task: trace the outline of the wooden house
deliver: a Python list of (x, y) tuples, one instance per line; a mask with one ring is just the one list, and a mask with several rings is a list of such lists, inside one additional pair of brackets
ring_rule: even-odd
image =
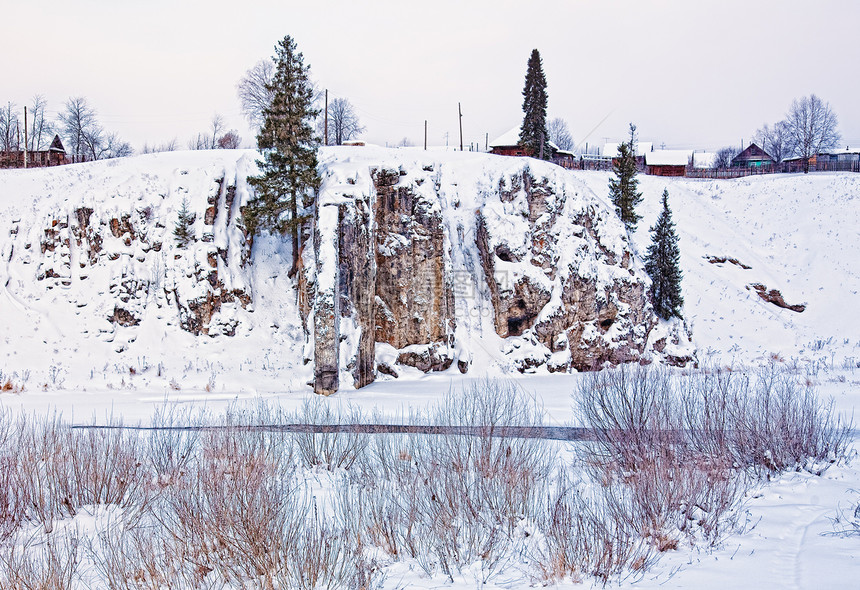
[(832, 149), (821, 152), (817, 154), (814, 163), (811, 159), (810, 164), (815, 163), (815, 170), (838, 171), (860, 171), (860, 148), (853, 148), (847, 147), (844, 149)]
[(753, 142), (745, 149), (731, 160), (731, 167), (739, 167), (758, 168), (764, 166), (773, 166), (775, 163), (774, 159), (762, 149)]
[[(532, 154), (530, 149), (524, 147), (519, 144), (519, 138), (520, 128), (518, 125), (489, 143), (490, 153), (498, 155), (515, 156), (533, 156), (537, 157), (537, 154)], [(558, 147), (551, 142), (546, 142), (549, 146), (550, 154), (545, 154), (549, 159), (553, 159), (558, 151)]]
[[(62, 143), (58, 135), (55, 135), (54, 139), (47, 150), (26, 151), (27, 167), (41, 167), (61, 165), (67, 163), (66, 152)], [(25, 152), (22, 150), (0, 151), (0, 168), (24, 168)]]
[(690, 161), (692, 155), (690, 151), (684, 150), (658, 150), (645, 153), (644, 157), (647, 174), (661, 176), (675, 176), (682, 177), (686, 175), (686, 169)]

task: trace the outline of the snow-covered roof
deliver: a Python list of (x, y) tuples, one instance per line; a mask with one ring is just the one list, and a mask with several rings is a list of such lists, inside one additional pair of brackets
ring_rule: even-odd
[(717, 154), (712, 152), (695, 152), (693, 155), (693, 168), (707, 169), (714, 168), (716, 163)]
[[(613, 158), (618, 157), (618, 148), (622, 143), (605, 143), (603, 150), (602, 155), (609, 158)], [(653, 147), (653, 142), (637, 142), (636, 147), (636, 156), (643, 156), (648, 152), (652, 151)]]
[(647, 165), (669, 166), (686, 166), (689, 162), (692, 152), (688, 150), (657, 150), (645, 154), (645, 161)]
[(489, 143), (489, 148), (511, 146), (518, 145), (519, 139), (519, 126), (516, 126)]
[[(489, 148), (500, 147), (506, 147), (519, 145), (520, 126), (516, 126), (489, 143)], [(551, 141), (547, 141), (548, 145), (554, 150), (558, 151), (558, 146)]]
[(834, 155), (857, 154), (860, 153), (860, 148), (856, 147), (847, 147), (843, 149), (833, 149), (823, 150), (819, 153), (823, 154)]

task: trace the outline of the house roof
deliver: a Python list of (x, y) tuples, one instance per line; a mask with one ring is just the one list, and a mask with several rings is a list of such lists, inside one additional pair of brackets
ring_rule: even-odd
[(687, 150), (658, 150), (645, 153), (645, 161), (647, 165), (668, 166), (685, 166), (688, 164), (692, 154)]
[[(618, 147), (622, 144), (618, 143), (604, 143), (603, 156), (610, 158), (614, 158), (618, 157)], [(653, 142), (637, 142), (636, 147), (636, 156), (643, 156), (647, 153), (653, 150)]]
[(55, 136), (49, 148), (49, 151), (60, 152), (65, 153), (64, 147), (58, 135)]
[(752, 143), (732, 160), (732, 162), (739, 161), (766, 161), (764, 160), (774, 161), (774, 159), (755, 143)]
[(860, 154), (860, 148), (854, 147), (847, 147), (843, 149), (834, 149), (822, 150), (820, 154), (835, 155), (856, 154)]
[[(489, 148), (504, 147), (511, 147), (519, 145), (520, 126), (516, 126), (489, 143)], [(554, 150), (558, 151), (558, 146), (549, 140), (548, 145)]]

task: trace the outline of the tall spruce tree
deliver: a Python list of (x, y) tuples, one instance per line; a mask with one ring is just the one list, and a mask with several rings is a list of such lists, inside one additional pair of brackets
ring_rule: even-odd
[(681, 317), (681, 309), (683, 305), (683, 299), (681, 293), (681, 284), (682, 274), (680, 268), (680, 254), (677, 236), (668, 203), (668, 191), (664, 189), (662, 197), (663, 209), (654, 226), (650, 229), (652, 241), (647, 250), (645, 261), (645, 268), (652, 281), (652, 301), (655, 312), (659, 317), (666, 320), (672, 317)]
[(258, 162), (262, 175), (248, 178), (249, 182), (256, 190), (256, 195), (249, 203), (243, 215), (246, 229), (253, 234), (265, 228), (284, 234), (290, 232), (292, 239), (292, 266), (288, 274), (291, 278), (296, 274), (298, 267), (301, 227), (308, 218), (302, 212), (304, 199), (319, 187), (320, 180), (317, 170), (317, 141), (311, 124), (319, 111), (313, 107), (313, 89), (309, 77), (309, 67), (304, 65), (302, 54), (297, 51), (295, 42), (289, 35), (275, 45), (275, 71), (271, 81), (266, 87), (273, 97), (270, 104), (263, 112), (264, 123), (257, 137), (258, 147), (264, 158)]
[(618, 148), (618, 157), (613, 160), (613, 171), (617, 178), (611, 178), (609, 184), (610, 198), (616, 208), (618, 214), (628, 231), (635, 231), (638, 221), (642, 218), (635, 211), (636, 206), (642, 201), (642, 194), (637, 191), (638, 187), (636, 153), (636, 126), (630, 123), (630, 140), (621, 144)]
[(540, 157), (542, 153), (545, 160), (551, 156), (548, 144), (549, 138), (546, 121), (547, 103), (547, 83), (542, 67), (542, 62), (538, 49), (533, 49), (527, 65), (527, 70), (523, 92), (523, 105), (524, 117), (519, 136), (519, 144), (528, 149), (533, 157)]

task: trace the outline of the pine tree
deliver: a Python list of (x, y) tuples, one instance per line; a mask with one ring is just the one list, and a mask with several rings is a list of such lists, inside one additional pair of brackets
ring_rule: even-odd
[(189, 211), (187, 199), (183, 198), (181, 209), (180, 209), (173, 233), (175, 240), (180, 247), (184, 247), (194, 239), (193, 233), (191, 228), (197, 216)]
[(301, 213), (304, 199), (319, 187), (320, 180), (317, 170), (316, 140), (311, 123), (319, 112), (313, 105), (313, 89), (309, 79), (309, 67), (304, 65), (302, 54), (297, 51), (295, 41), (287, 35), (275, 48), (275, 70), (272, 80), (266, 87), (273, 97), (271, 103), (264, 111), (264, 123), (257, 137), (257, 144), (264, 158), (258, 162), (262, 175), (248, 178), (249, 182), (256, 190), (256, 196), (250, 201), (243, 214), (245, 226), (253, 234), (263, 229), (291, 234), (293, 247), (291, 268), (288, 275), (293, 278), (298, 268), (301, 226), (309, 218)]
[(615, 206), (618, 214), (628, 231), (635, 231), (638, 221), (642, 218), (636, 213), (635, 208), (642, 200), (642, 194), (637, 192), (638, 184), (636, 177), (637, 172), (635, 135), (636, 127), (631, 122), (630, 127), (630, 140), (621, 144), (618, 149), (619, 155), (613, 161), (613, 168), (616, 178), (611, 178), (609, 184), (611, 200)]
[(681, 284), (682, 274), (680, 268), (680, 254), (677, 236), (668, 203), (668, 191), (664, 189), (662, 197), (663, 209), (656, 223), (650, 230), (652, 237), (652, 241), (647, 250), (645, 261), (645, 268), (652, 281), (652, 301), (655, 312), (661, 319), (668, 319), (672, 317), (681, 317), (681, 309), (683, 305), (683, 299), (681, 293)]
[(547, 100), (546, 79), (542, 67), (542, 61), (538, 50), (534, 48), (528, 61), (527, 70), (523, 92), (523, 105), (524, 117), (519, 136), (519, 143), (530, 151), (533, 157), (540, 157), (542, 151), (544, 159), (551, 157), (548, 144), (549, 138), (546, 122)]

